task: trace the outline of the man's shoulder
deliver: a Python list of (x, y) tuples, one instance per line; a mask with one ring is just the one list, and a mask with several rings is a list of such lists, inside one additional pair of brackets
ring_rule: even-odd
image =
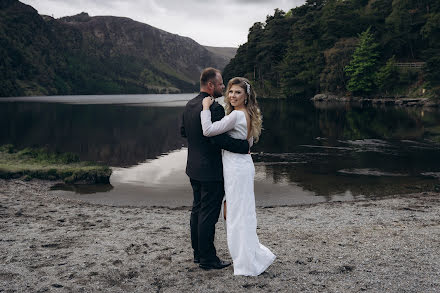
[(199, 94), (195, 96), (195, 97), (190, 100), (190, 101), (194, 101), (200, 99), (202, 99), (204, 97), (202, 93), (199, 93)]
[(186, 105), (187, 109), (188, 107), (193, 108), (195, 106), (200, 104), (200, 106), (202, 105), (201, 102), (203, 98), (202, 92), (201, 94), (200, 92), (197, 96), (189, 100)]

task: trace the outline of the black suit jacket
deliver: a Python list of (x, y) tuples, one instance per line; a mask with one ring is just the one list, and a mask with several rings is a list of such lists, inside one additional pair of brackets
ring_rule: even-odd
[[(188, 142), (188, 153), (186, 170), (186, 174), (192, 179), (200, 181), (223, 181), (223, 171), (221, 155), (221, 148), (233, 152), (247, 154), (249, 151), (249, 145), (247, 140), (242, 140), (234, 139), (225, 133), (214, 137), (204, 137), (202, 129), (200, 115), (203, 108), (202, 104), (202, 100), (210, 94), (202, 92), (187, 103), (182, 118), (181, 135), (187, 138)], [(217, 121), (222, 119), (225, 115), (224, 108), (215, 101), (210, 108), (212, 121)]]

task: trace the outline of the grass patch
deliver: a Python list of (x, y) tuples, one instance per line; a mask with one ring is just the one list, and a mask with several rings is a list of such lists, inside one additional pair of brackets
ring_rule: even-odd
[(20, 150), (15, 149), (13, 145), (4, 145), (0, 147), (0, 178), (6, 179), (19, 178), (26, 180), (30, 180), (34, 178), (49, 180), (62, 180), (66, 183), (84, 183), (88, 184), (101, 183), (109, 183), (109, 179), (112, 171), (109, 167), (90, 162), (80, 161), (78, 155), (70, 153), (57, 153), (51, 152), (44, 148), (27, 148)]

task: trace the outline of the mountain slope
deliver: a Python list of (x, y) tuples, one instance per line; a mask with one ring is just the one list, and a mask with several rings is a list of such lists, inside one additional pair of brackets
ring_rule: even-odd
[(220, 66), (219, 68), (223, 69), (230, 61), (236, 54), (237, 50), (237, 48), (229, 47), (220, 47), (204, 46), (207, 50), (214, 54), (214, 56), (218, 59), (216, 59), (219, 64), (224, 64), (224, 66)]
[(72, 94), (168, 93), (173, 92), (190, 92), (198, 90), (198, 80), (201, 70), (210, 65), (221, 69), (230, 61), (225, 55), (213, 53), (189, 38), (179, 36), (127, 18), (107, 16), (91, 17), (86, 13), (58, 19), (39, 15), (35, 9), (16, 0), (4, 0), (0, 5), (0, 80), (3, 86), (0, 90), (0, 96)]

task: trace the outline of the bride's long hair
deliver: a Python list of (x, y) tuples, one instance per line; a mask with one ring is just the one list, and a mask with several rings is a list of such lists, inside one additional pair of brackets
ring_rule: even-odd
[(250, 133), (253, 138), (255, 143), (258, 142), (261, 133), (262, 127), (262, 116), (256, 98), (256, 94), (248, 79), (241, 77), (236, 77), (231, 79), (228, 83), (226, 91), (224, 95), (226, 114), (231, 113), (234, 109), (230, 102), (229, 97), (229, 92), (230, 88), (234, 85), (239, 85), (244, 91), (247, 96), (247, 101), (245, 105), (250, 118)]

